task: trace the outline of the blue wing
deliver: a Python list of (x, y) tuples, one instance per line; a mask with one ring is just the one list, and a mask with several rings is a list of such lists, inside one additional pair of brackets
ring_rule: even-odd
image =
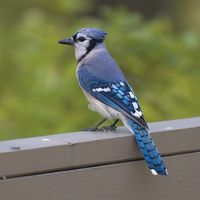
[(105, 104), (122, 113), (129, 118), (135, 121), (141, 125), (145, 128), (148, 129), (148, 127), (144, 119), (141, 108), (135, 95), (131, 88), (128, 84), (126, 80), (118, 80), (106, 81), (93, 76), (87, 70), (83, 69), (78, 71), (78, 76), (81, 87), (89, 93), (94, 97), (99, 100)]

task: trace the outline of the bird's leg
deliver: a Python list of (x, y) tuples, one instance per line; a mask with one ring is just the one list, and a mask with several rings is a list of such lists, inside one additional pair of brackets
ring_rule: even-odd
[(111, 125), (102, 127), (101, 130), (109, 131), (113, 131), (116, 130), (117, 126), (115, 125), (118, 123), (119, 119), (116, 119)]
[(107, 119), (108, 118), (104, 118), (99, 122), (94, 126), (95, 127), (83, 129), (83, 131), (95, 131), (100, 130), (102, 129), (98, 129), (100, 125), (102, 125)]

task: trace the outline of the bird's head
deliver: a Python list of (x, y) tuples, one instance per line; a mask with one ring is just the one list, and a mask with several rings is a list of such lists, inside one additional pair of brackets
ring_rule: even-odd
[(102, 43), (103, 43), (105, 37), (107, 33), (106, 33), (100, 29), (96, 28), (82, 28), (73, 35), (72, 37), (63, 39), (58, 41), (58, 43), (63, 44), (71, 45), (74, 46), (75, 52), (76, 57), (78, 61), (79, 61), (89, 53), (97, 44)]

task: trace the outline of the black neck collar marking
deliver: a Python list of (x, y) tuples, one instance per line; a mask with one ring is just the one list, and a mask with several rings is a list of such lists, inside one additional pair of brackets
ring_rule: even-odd
[(91, 39), (89, 45), (85, 54), (83, 55), (78, 59), (78, 64), (89, 52), (93, 49), (95, 49), (93, 48), (97, 45), (98, 41), (95, 39)]

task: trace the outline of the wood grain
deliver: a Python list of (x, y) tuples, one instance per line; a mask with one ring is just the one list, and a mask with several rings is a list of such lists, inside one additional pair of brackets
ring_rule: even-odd
[(146, 199), (151, 200), (159, 199), (166, 200), (179, 199), (183, 200), (194, 199), (199, 199), (200, 191), (200, 175), (199, 171), (200, 167), (200, 153), (191, 153), (173, 156), (169, 156), (165, 158), (166, 163), (169, 171), (169, 177), (154, 176), (148, 171), (143, 160), (138, 161), (126, 162), (118, 164), (112, 164), (104, 166), (83, 168), (85, 169), (69, 170), (60, 172), (16, 178), (0, 181), (0, 189), (1, 199), (6, 200), (16, 199), (25, 200), (103, 200), (133, 200), (142, 200)]

